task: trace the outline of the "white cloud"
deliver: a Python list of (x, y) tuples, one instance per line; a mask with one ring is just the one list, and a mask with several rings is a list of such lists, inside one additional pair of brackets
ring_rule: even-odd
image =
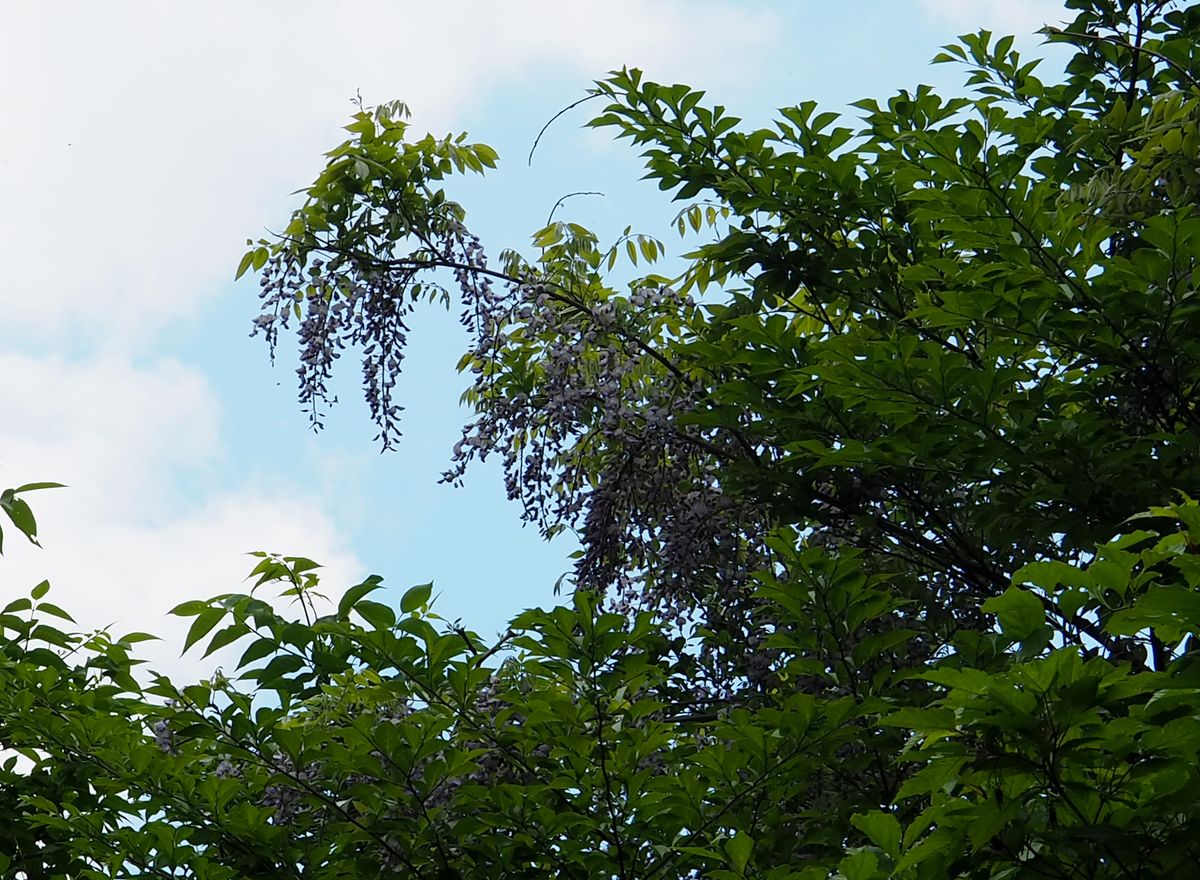
[(12, 474), (17, 480), (54, 479), (74, 486), (72, 506), (94, 506), (124, 516), (156, 517), (170, 504), (172, 469), (182, 463), (205, 461), (218, 453), (219, 408), (203, 376), (177, 362), (165, 359), (140, 369), (113, 355), (73, 362), (57, 357), (40, 358), (14, 353), (0, 354), (0, 474)]
[(244, 579), (255, 562), (244, 554), (257, 549), (311, 557), (326, 564), (332, 595), (364, 574), (343, 533), (313, 498), (229, 486), (190, 503), (180, 501), (175, 482), (200, 482), (219, 459), (217, 407), (202, 377), (172, 361), (139, 370), (112, 359), (72, 363), (11, 354), (0, 356), (0, 452), (0, 488), (35, 480), (69, 482), (68, 489), (31, 493), (28, 498), (38, 518), (44, 550), (25, 545), (13, 528), (6, 528), (5, 556), (0, 562), (0, 594), (10, 601), (46, 577), (52, 582), (51, 600), (70, 611), (84, 630), (112, 624), (115, 631), (147, 630), (165, 639), (144, 649), (160, 669), (191, 675), (212, 665), (193, 657), (177, 660), (186, 622), (164, 615), (182, 600), (247, 589)]
[(1045, 25), (1061, 23), (1068, 16), (1060, 0), (921, 0), (926, 15), (938, 21), (943, 21), (957, 28), (964, 28), (972, 32), (982, 28), (990, 30), (998, 34), (1012, 34), (1019, 37), (1031, 35)]
[(158, 327), (191, 314), (226, 284), (246, 236), (279, 219), (282, 197), (305, 182), (351, 108), (347, 101), (359, 88), (369, 101), (402, 97), (415, 108), (420, 123), (440, 132), (462, 123), (464, 109), (492, 97), (492, 90), (506, 79), (552, 64), (557, 75), (579, 76), (579, 87), (611, 67), (639, 62), (664, 78), (735, 76), (745, 57), (775, 35), (770, 16), (723, 3), (523, 0), (502, 4), (481, 0), (443, 7), (372, 0), (350, 3), (285, 2), (166, 4), (114, 0), (106, 3), (25, 4), (7, 19), (6, 50), (0, 58), (0, 119), (7, 137), (0, 163), (0, 224), (5, 228), (5, 279), (0, 298), (10, 339), (48, 339), (68, 329), (89, 346), (114, 349), (143, 345)]

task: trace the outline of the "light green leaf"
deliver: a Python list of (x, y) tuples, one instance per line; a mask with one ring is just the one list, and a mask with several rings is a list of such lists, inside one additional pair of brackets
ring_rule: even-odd
[(1017, 587), (1010, 587), (1003, 595), (986, 600), (982, 606), (982, 611), (997, 615), (1002, 631), (1007, 635), (1019, 641), (1028, 639), (1040, 630), (1045, 624), (1045, 613), (1041, 600), (1033, 592)]
[(866, 835), (868, 839), (890, 857), (897, 860), (900, 855), (902, 832), (901, 826), (897, 818), (892, 814), (879, 811), (873, 811), (869, 813), (854, 815), (851, 820), (852, 824)]
[(739, 875), (744, 874), (752, 852), (754, 848), (754, 842), (752, 838), (743, 832), (739, 832), (724, 842), (724, 848), (732, 866)]
[(367, 622), (377, 629), (389, 629), (396, 624), (396, 616), (394, 611), (388, 606), (369, 600), (360, 600), (353, 609)]
[(338, 608), (338, 618), (347, 619), (351, 610), (360, 599), (374, 591), (382, 589), (382, 578), (372, 575), (361, 583), (347, 590), (340, 600)]
[(433, 587), (433, 583), (432, 582), (415, 586), (406, 591), (401, 600), (400, 607), (402, 612), (407, 614), (415, 611), (425, 605), (429, 600)]

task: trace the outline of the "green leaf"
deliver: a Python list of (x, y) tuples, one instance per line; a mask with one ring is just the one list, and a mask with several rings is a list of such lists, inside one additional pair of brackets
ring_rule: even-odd
[(245, 253), (238, 265), (235, 275), (235, 280), (240, 279), (251, 267), (254, 261), (256, 252), (254, 249)]
[(30, 542), (36, 545), (37, 527), (36, 521), (29, 505), (22, 499), (14, 497), (3, 506), (4, 511), (17, 529), (23, 533)]
[(195, 616), (210, 608), (210, 603), (197, 600), (191, 600), (178, 604), (168, 613), (178, 616)]
[(304, 668), (305, 662), (303, 658), (290, 654), (274, 657), (262, 670), (242, 676), (244, 678), (248, 676), (257, 679), (262, 685), (270, 685)]
[(869, 840), (886, 854), (893, 859), (899, 859), (902, 836), (902, 830), (898, 819), (892, 814), (879, 811), (873, 811), (868, 813), (854, 815), (851, 820), (852, 824), (866, 835)]
[(1134, 635), (1145, 629), (1157, 629), (1161, 637), (1174, 641), (1186, 634), (1200, 632), (1200, 593), (1190, 589), (1154, 585), (1135, 601), (1132, 607), (1115, 612), (1106, 623), (1105, 629), (1112, 634), (1124, 636)]
[(247, 667), (250, 663), (269, 655), (278, 649), (279, 645), (275, 640), (263, 637), (256, 640), (247, 647), (238, 661), (237, 666), (239, 669)]
[(934, 832), (908, 850), (896, 865), (895, 873), (898, 874), (927, 860), (943, 852), (955, 843), (956, 838), (948, 832), (939, 830)]
[(740, 875), (744, 875), (748, 863), (754, 847), (754, 840), (748, 835), (740, 831), (724, 842), (724, 849), (735, 871)]
[(226, 610), (218, 607), (209, 607), (200, 612), (190, 627), (186, 636), (182, 653), (186, 653), (194, 644), (210, 632), (226, 615)]
[(14, 494), (19, 494), (31, 491), (36, 491), (57, 488), (65, 488), (65, 485), (57, 482), (35, 482), (22, 485), (13, 490)]
[(839, 875), (847, 880), (876, 880), (879, 863), (878, 857), (875, 853), (868, 850), (861, 850), (842, 859), (838, 866)]
[(415, 611), (425, 605), (429, 600), (433, 586), (433, 582), (415, 586), (405, 592), (401, 600), (400, 607), (402, 612), (407, 614)]
[(218, 631), (213, 637), (206, 648), (203, 656), (207, 657), (221, 648), (226, 646), (251, 633), (251, 629), (239, 620)]
[(48, 580), (43, 580), (32, 589), (31, 593), (31, 597), (34, 601), (39, 600), (45, 596), (49, 590), (50, 585)]
[(498, 154), (493, 148), (486, 144), (482, 143), (475, 143), (474, 148), (475, 154), (479, 157), (480, 161), (487, 167), (491, 168), (496, 166), (499, 158)]
[(1041, 630), (1045, 623), (1045, 613), (1041, 600), (1030, 591), (1017, 587), (1011, 587), (1000, 596), (994, 597), (984, 602), (982, 606), (983, 612), (997, 615), (1002, 631), (1007, 635), (1019, 641), (1026, 640)]
[(343, 620), (348, 619), (350, 612), (358, 601), (372, 592), (382, 588), (382, 578), (372, 575), (361, 583), (348, 589), (339, 602), (338, 609), (338, 617)]
[(361, 600), (356, 605), (354, 609), (364, 620), (375, 628), (380, 630), (389, 629), (396, 624), (396, 616), (394, 611), (388, 606), (369, 600)]
[(75, 622), (69, 613), (57, 605), (49, 602), (40, 602), (37, 607), (38, 612), (50, 615), (67, 621), (73, 623)]

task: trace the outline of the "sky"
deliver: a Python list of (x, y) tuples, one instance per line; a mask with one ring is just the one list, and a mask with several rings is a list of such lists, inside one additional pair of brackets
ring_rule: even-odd
[(465, 131), (500, 151), (501, 166), (487, 177), (451, 186), (490, 253), (526, 245), (560, 196), (585, 189), (605, 194), (572, 200), (556, 214), (614, 237), (626, 224), (670, 242), (671, 202), (645, 181), (635, 153), (605, 132), (586, 130), (587, 105), (554, 122), (530, 164), (525, 159), (541, 126), (610, 69), (636, 65), (657, 81), (689, 83), (752, 124), (766, 124), (773, 108), (812, 99), (831, 110), (925, 82), (958, 90), (964, 70), (927, 64), (939, 46), (980, 27), (1019, 35), (1017, 47), (1039, 55), (1038, 26), (1067, 18), (1056, 0), (860, 0), (856, 3), (689, 0), (463, 1), (450, 5), (376, 0), (210, 0), (206, 4), (67, 0), (14, 6), (6, 15), (7, 46), (0, 60), (0, 267), (0, 488), (37, 480), (59, 480), (70, 488), (29, 495), (40, 524), (41, 550), (8, 538), (0, 565), (0, 604), (49, 578), (52, 600), (71, 611), (82, 629), (147, 630), (165, 638), (144, 652), (168, 672), (195, 675), (205, 664), (177, 654), (184, 623), (165, 614), (182, 600), (244, 590), (253, 549), (310, 557), (324, 564), (323, 587), (333, 597), (371, 572), (383, 575), (394, 599), (412, 584), (434, 581), (437, 613), (491, 636), (523, 608), (554, 602), (553, 585), (569, 567), (570, 541), (545, 544), (506, 499), (498, 470), (476, 466), (461, 489), (437, 484), (466, 415), (457, 402), (467, 380), (453, 369), (466, 343), (453, 314), (429, 308), (415, 316), (400, 398), (407, 407), (400, 449), (380, 455), (351, 364), (336, 387), (341, 401), (317, 435), (297, 405), (289, 349), (272, 368), (261, 340), (247, 338), (257, 302), (254, 279), (232, 280), (246, 240), (282, 227), (299, 191), (321, 171), (322, 153), (340, 142), (356, 94), (369, 104), (401, 98), (413, 109), (416, 130)]

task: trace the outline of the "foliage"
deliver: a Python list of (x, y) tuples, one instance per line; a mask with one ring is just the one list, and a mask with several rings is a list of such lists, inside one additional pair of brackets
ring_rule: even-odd
[[(53, 488), (62, 488), (61, 483), (41, 482), (22, 485), (14, 489), (6, 489), (0, 492), (0, 509), (15, 528), (32, 544), (37, 545), (37, 523), (29, 504), (21, 495), (28, 492)], [(3, 529), (0, 527), (0, 551), (3, 547)]]
[[(778, 618), (772, 674), (755, 700), (719, 705), (693, 696), (689, 670), (671, 650), (669, 629), (645, 612), (632, 619), (601, 611), (583, 590), (571, 606), (524, 613), (498, 645), (438, 621), (428, 610), (429, 584), (408, 590), (397, 610), (367, 598), (383, 585), (376, 577), (350, 589), (331, 613), (297, 622), (252, 593), (182, 604), (175, 612), (193, 620), (187, 640), (211, 650), (237, 642), (244, 646), (234, 674), (179, 688), (160, 676), (143, 688), (131, 677), (130, 638), (68, 636), (44, 623), (61, 612), (39, 599), (14, 601), (5, 611), (0, 703), (5, 745), (24, 756), (26, 767), (9, 764), (3, 792), (18, 795), (21, 820), (5, 830), (40, 842), (5, 839), (5, 871), (36, 877), (187, 876), (201, 878), (402, 876), (827, 877), (1172, 876), (1195, 862), (1200, 790), (1191, 771), (1200, 746), (1194, 635), (1200, 626), (1200, 503), (1189, 501), (1151, 512), (1156, 528), (1132, 531), (1098, 548), (1092, 565), (1034, 564), (1014, 579), (1022, 586), (992, 602), (1001, 628), (963, 641), (959, 651), (918, 672), (907, 666), (905, 617), (887, 579), (866, 573), (861, 555), (777, 543), (787, 567), (776, 576), (762, 575), (759, 596)], [(1032, 594), (1061, 607), (1103, 607), (1104, 630), (1118, 636), (1157, 628), (1172, 659), (1163, 671), (1140, 671), (1077, 644), (1046, 646), (1047, 613), (1021, 601)], [(255, 590), (277, 583), (309, 604), (317, 584), (309, 560), (263, 558)]]
[[(457, 482), (473, 458), (502, 457), (509, 492), (547, 535), (574, 528), (583, 541), (569, 605), (522, 614), (494, 645), (431, 614), (428, 584), (408, 590), (396, 609), (371, 597), (383, 584), (373, 576), (323, 613), (315, 562), (262, 555), (253, 591), (181, 604), (190, 646), (242, 649), (235, 670), (190, 686), (133, 676), (135, 636), (69, 635), (46, 625), (45, 584), (1, 613), (0, 743), (20, 754), (0, 779), (0, 795), (22, 819), (0, 832), (0, 869), (32, 876), (772, 878), (1125, 878), (1180, 875), (1198, 862), (1200, 710), (1195, 647), (1200, 614), (1200, 352), (1200, 214), (1200, 5), (1146, 0), (1071, 0), (1076, 20), (1044, 34), (1074, 51), (1061, 83), (1044, 83), (1006, 38), (968, 34), (937, 59), (967, 64), (973, 96), (943, 100), (926, 87), (858, 105), (865, 118), (856, 130), (809, 104), (783, 109), (774, 128), (752, 131), (689, 87), (647, 83), (635, 69), (614, 73), (591, 93), (605, 105), (593, 121), (642, 148), (650, 178), (682, 200), (680, 232), (712, 234), (687, 253), (679, 276), (615, 277), (619, 265), (663, 257), (664, 245), (630, 230), (609, 247), (580, 225), (560, 221), (534, 234), (535, 259), (508, 252), (494, 265), (443, 186), (454, 173), (492, 167), (495, 152), (461, 138), (409, 140), (402, 104), (361, 111), (280, 239), (254, 244), (238, 270), (261, 272), (263, 311), (255, 323), (274, 349), (293, 328), (300, 345), (300, 395), (316, 423), (341, 349), (359, 348), (366, 396), (385, 447), (396, 442), (400, 409), (391, 395), (416, 302), (458, 297), (471, 342), (463, 361), (473, 413), (445, 478)], [(259, 595), (273, 584), (300, 610), (298, 620)]]

